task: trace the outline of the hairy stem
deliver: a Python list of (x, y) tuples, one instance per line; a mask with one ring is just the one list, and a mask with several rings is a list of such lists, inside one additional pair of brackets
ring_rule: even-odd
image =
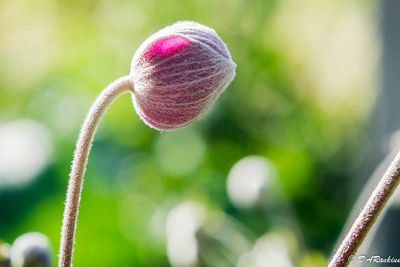
[(329, 263), (329, 267), (340, 267), (348, 265), (357, 251), (372, 226), (381, 213), (387, 202), (399, 183), (400, 169), (400, 153), (398, 153), (388, 168), (370, 196), (367, 202), (350, 229), (331, 259)]
[(76, 146), (70, 174), (62, 225), (61, 239), (58, 267), (70, 267), (72, 264), (72, 257), (75, 233), (79, 204), (83, 181), (83, 178), (87, 163), (88, 156), (93, 138), (101, 117), (113, 101), (115, 99), (120, 95), (125, 92), (133, 90), (133, 85), (128, 75), (115, 81), (106, 87), (100, 94), (92, 105), (82, 126)]
[[(351, 210), (350, 214), (347, 219), (342, 231), (338, 239), (335, 247), (339, 247), (341, 242), (347, 234), (353, 223), (357, 217), (359, 215), (360, 211), (367, 201), (372, 192), (379, 182), (381, 178), (395, 157), (398, 151), (398, 147), (394, 147), (390, 152), (380, 163), (376, 168), (368, 180), (366, 185), (364, 186)], [(379, 226), (380, 220), (381, 222), (384, 216), (381, 215), (374, 224), (369, 231), (368, 236), (364, 240), (362, 244), (358, 249), (359, 253), (365, 253), (374, 237)], [(357, 266), (357, 264), (354, 265)]]

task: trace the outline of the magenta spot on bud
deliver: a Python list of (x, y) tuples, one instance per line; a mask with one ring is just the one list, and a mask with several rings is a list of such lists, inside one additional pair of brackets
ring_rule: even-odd
[(190, 42), (187, 38), (180, 36), (169, 36), (157, 40), (150, 45), (145, 53), (146, 58), (147, 57), (162, 57), (169, 56), (182, 50), (189, 46)]

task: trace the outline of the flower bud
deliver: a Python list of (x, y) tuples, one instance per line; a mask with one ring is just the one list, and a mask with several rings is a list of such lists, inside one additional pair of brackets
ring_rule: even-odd
[(131, 66), (131, 74), (134, 87), (133, 101), (137, 112), (144, 122), (153, 128), (161, 130), (169, 130), (185, 126), (200, 117), (218, 97), (234, 78), (236, 66), (225, 44), (213, 29), (194, 22), (182, 21), (167, 27), (150, 36), (139, 48), (133, 58)]
[(49, 241), (47, 237), (42, 234), (38, 233), (31, 232), (23, 235), (17, 238), (14, 242), (11, 248), (10, 256), (11, 260), (11, 265), (14, 267), (51, 267), (51, 255)]

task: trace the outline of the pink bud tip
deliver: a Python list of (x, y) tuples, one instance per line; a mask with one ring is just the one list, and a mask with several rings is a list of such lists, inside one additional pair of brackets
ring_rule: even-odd
[(154, 57), (166, 57), (172, 55), (181, 51), (190, 45), (190, 41), (187, 39), (181, 36), (167, 36), (169, 37), (161, 38), (153, 42), (147, 49), (145, 53), (145, 57), (149, 60)]
[(131, 73), (134, 86), (133, 100), (136, 110), (143, 121), (151, 127), (160, 130), (170, 130), (185, 126), (198, 119), (215, 101), (234, 78), (236, 66), (225, 44), (213, 29), (194, 22), (178, 22), (159, 31), (148, 38), (139, 48), (133, 58), (131, 66)]

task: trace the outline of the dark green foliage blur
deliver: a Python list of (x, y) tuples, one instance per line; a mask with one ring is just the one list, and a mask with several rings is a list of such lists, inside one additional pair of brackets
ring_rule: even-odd
[[(0, 239), (11, 244), (19, 235), (30, 231), (41, 232), (49, 237), (56, 261), (67, 180), (76, 138), (86, 112), (99, 91), (113, 80), (128, 73), (132, 55), (143, 40), (157, 30), (178, 20), (194, 20), (214, 28), (227, 44), (238, 67), (236, 78), (205, 117), (186, 128), (171, 132), (158, 132), (146, 126), (135, 113), (129, 95), (124, 95), (115, 102), (102, 121), (93, 145), (85, 180), (79, 216), (73, 266), (141, 266), (146, 267), (170, 266), (166, 247), (165, 220), (173, 207), (184, 201), (201, 202), (207, 213), (225, 218), (222, 229), (235, 233), (227, 235), (247, 242), (249, 250), (262, 235), (282, 231), (293, 239), (289, 257), (295, 266), (324, 266), (340, 232), (355, 197), (349, 194), (364, 154), (360, 144), (364, 137), (363, 130), (372, 106), (375, 94), (374, 81), (378, 47), (373, 26), (375, 3), (370, 1), (303, 1), (252, 0), (217, 1), (107, 0), (74, 1), (38, 0), (0, 1), (0, 120), (0, 124), (22, 118), (35, 121), (47, 128), (51, 139), (52, 151), (45, 166), (29, 182), (17, 187), (0, 183)], [(234, 205), (228, 196), (226, 186), (228, 174), (237, 161), (251, 155), (263, 156), (276, 166), (281, 197), (274, 199), (274, 190), (257, 206), (247, 209)], [(199, 232), (199, 266), (234, 266), (243, 252), (213, 239), (213, 227), (204, 226), (204, 232)], [(349, 28), (355, 30), (349, 34), (360, 41), (340, 49)], [(359, 57), (347, 59), (353, 51), (358, 51)], [(335, 74), (348, 66), (348, 72)], [(303, 33), (298, 28), (309, 27)]]

